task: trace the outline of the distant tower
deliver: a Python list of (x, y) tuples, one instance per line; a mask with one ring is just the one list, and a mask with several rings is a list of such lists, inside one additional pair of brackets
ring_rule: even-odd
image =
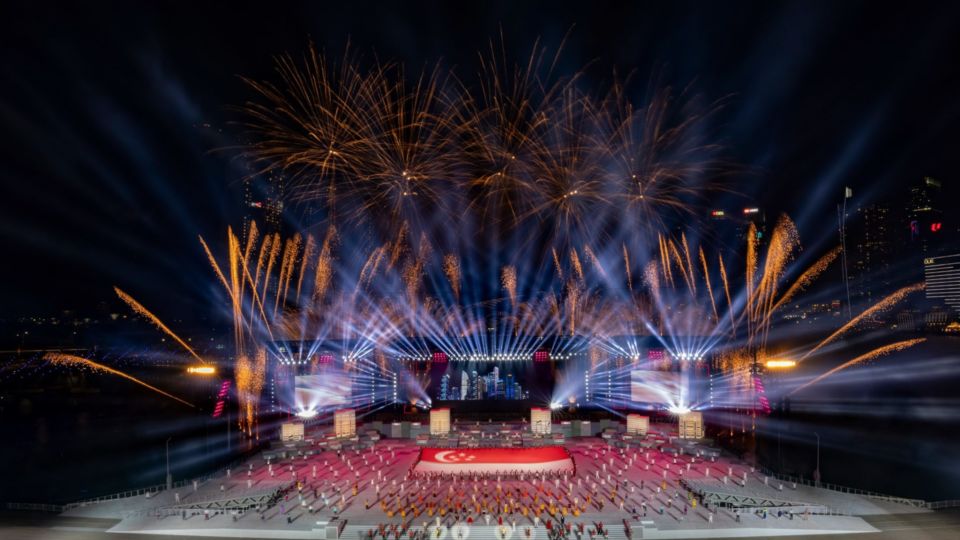
[(941, 193), (942, 185), (939, 180), (929, 177), (925, 177), (922, 182), (910, 188), (906, 212), (909, 230), (908, 248), (912, 256), (926, 256), (935, 252), (942, 242), (944, 233), (942, 220), (944, 214), (938, 203), (943, 200)]
[(849, 239), (852, 259), (850, 280), (853, 288), (853, 300), (864, 309), (888, 292), (890, 285), (890, 268), (894, 245), (890, 207), (875, 203), (858, 207), (856, 213), (856, 229)]
[(469, 379), (466, 370), (461, 371), (461, 390), (460, 388), (461, 393), (460, 400), (467, 399), (467, 395), (470, 387), (469, 383)]

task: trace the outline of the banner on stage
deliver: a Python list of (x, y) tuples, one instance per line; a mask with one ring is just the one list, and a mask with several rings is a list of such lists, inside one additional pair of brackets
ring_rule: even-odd
[(497, 448), (452, 449), (448, 448), (424, 448), (414, 469), (415, 473), (438, 473), (467, 475), (477, 473), (502, 473), (507, 474), (574, 471), (574, 465), (571, 457), (565, 448), (558, 446), (513, 449)]

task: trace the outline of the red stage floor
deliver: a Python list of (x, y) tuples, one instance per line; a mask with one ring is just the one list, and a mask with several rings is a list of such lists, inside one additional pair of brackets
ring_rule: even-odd
[(561, 471), (574, 471), (574, 465), (571, 457), (565, 448), (557, 446), (536, 448), (478, 448), (472, 449), (424, 448), (413, 471), (419, 473), (438, 473), (457, 474), (490, 473), (500, 472), (507, 473)]

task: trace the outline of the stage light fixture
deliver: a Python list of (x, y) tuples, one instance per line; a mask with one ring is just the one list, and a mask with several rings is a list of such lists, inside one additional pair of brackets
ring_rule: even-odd
[(211, 375), (216, 374), (216, 368), (213, 366), (204, 366), (191, 366), (187, 368), (187, 373), (191, 374), (204, 375)]
[(792, 368), (796, 366), (797, 362), (793, 360), (768, 360), (765, 365), (769, 369), (783, 369)]

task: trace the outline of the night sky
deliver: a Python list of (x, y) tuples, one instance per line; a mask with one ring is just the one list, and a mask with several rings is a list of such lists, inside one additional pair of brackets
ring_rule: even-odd
[(942, 179), (955, 208), (960, 160), (960, 3), (909, 2), (897, 7), (875, 2), (722, 2), (600, 3), (455, 2), (362, 4), (358, 2), (243, 5), (227, 2), (92, 2), (53, 4), (4, 1), (0, 8), (0, 238), (3, 244), (1, 317), (52, 313), (67, 308), (90, 311), (99, 302), (115, 303), (111, 285), (126, 287), (159, 312), (188, 318), (215, 284), (196, 237), (221, 238), (226, 226), (241, 222), (240, 182), (247, 170), (230, 148), (240, 142), (235, 107), (254, 96), (238, 77), (271, 78), (274, 54), (303, 52), (310, 40), (331, 52), (341, 53), (348, 40), (360, 52), (418, 67), (441, 60), (472, 76), (477, 56), (502, 29), (506, 46), (518, 59), (526, 57), (537, 37), (553, 49), (569, 34), (560, 62), (568, 74), (589, 63), (586, 81), (602, 86), (614, 69), (636, 72), (635, 77), (693, 89), (707, 100), (727, 100), (714, 129), (727, 155), (742, 171), (732, 182), (742, 198), (795, 217), (808, 248), (835, 241), (834, 208), (845, 185), (853, 186), (858, 201), (901, 197), (906, 185), (928, 175)]

